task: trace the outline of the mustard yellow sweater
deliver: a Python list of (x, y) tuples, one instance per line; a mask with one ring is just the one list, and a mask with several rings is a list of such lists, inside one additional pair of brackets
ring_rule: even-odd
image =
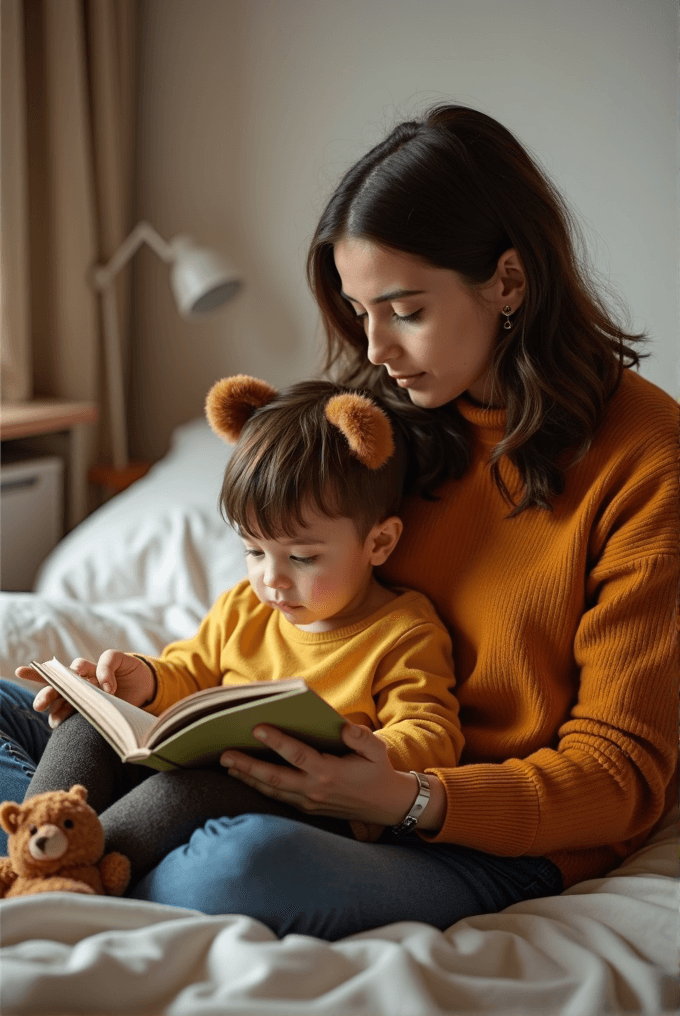
[[(674, 621), (679, 572), (678, 408), (669, 395), (627, 370), (587, 455), (567, 472), (565, 492), (557, 499), (552, 513), (533, 508), (512, 519), (488, 472), (488, 454), (504, 433), (505, 411), (481, 409), (463, 398), (458, 406), (474, 432), (473, 460), (463, 479), (443, 485), (439, 502), (412, 501), (404, 514), (405, 533), (383, 571), (387, 578), (426, 593), (451, 631), (458, 696), (465, 746), (459, 767), (430, 767), (445, 784), (448, 804), (443, 828), (436, 838), (503, 855), (546, 854), (562, 869), (566, 886), (609, 869), (639, 845), (663, 812), (677, 758), (678, 660)], [(502, 474), (512, 488), (519, 480), (507, 460)]]
[(454, 681), (450, 638), (430, 603), (420, 593), (406, 591), (362, 621), (330, 632), (312, 633), (299, 630), (280, 613), (259, 601), (246, 579), (218, 599), (193, 638), (169, 644), (158, 659), (147, 658), (157, 673), (157, 695), (146, 708), (156, 716), (175, 702), (200, 689), (223, 683), (232, 684), (300, 677), (349, 721), (369, 726), (385, 740), (392, 765), (399, 770), (422, 770), (429, 765), (456, 766), (463, 745), (456, 700), (452, 691)]

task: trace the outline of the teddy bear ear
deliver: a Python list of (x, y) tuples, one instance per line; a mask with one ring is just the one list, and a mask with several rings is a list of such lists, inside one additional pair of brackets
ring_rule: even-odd
[(394, 442), (391, 425), (387, 416), (372, 400), (362, 395), (348, 393), (332, 397), (326, 405), (325, 414), (330, 423), (339, 428), (346, 438), (354, 455), (369, 469), (378, 469), (390, 458), (394, 451)]
[(271, 401), (277, 394), (276, 390), (266, 382), (246, 375), (235, 375), (216, 382), (210, 390), (206, 399), (206, 414), (210, 425), (216, 434), (228, 443), (235, 443), (239, 438), (242, 428), (255, 410)]
[(0, 804), (0, 825), (5, 832), (11, 835), (15, 832), (19, 824), (18, 818), (21, 810), (21, 806), (15, 802), (8, 801)]
[(76, 784), (71, 787), (69, 793), (72, 796), (84, 802), (87, 799), (88, 793), (87, 789), (82, 785)]

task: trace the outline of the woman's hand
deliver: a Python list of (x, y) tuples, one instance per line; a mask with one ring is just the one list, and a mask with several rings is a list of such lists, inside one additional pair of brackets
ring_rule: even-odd
[[(153, 699), (156, 689), (155, 675), (149, 666), (134, 656), (116, 650), (106, 650), (99, 658), (96, 664), (82, 658), (75, 658), (70, 667), (82, 677), (106, 691), (139, 706), (143, 705)], [(50, 726), (54, 728), (73, 712), (73, 707), (61, 697), (55, 689), (47, 685), (36, 694), (32, 707), (39, 712), (49, 710), (48, 721)], [(15, 673), (17, 677), (45, 684), (44, 680), (33, 668), (24, 666), (16, 669)]]
[[(418, 789), (412, 774), (394, 770), (389, 760), (385, 743), (365, 726), (346, 723), (342, 732), (343, 741), (353, 752), (343, 757), (320, 753), (269, 725), (260, 725), (253, 730), (253, 735), (293, 765), (294, 769), (262, 761), (231, 749), (222, 755), (221, 764), (229, 767), (229, 773), (265, 795), (288, 804), (306, 813), (377, 823), (388, 826), (398, 824), (408, 812), (416, 797)], [(421, 829), (438, 830), (443, 822), (446, 805), (444, 786), (435, 776), (427, 775), (431, 791), (431, 798), (418, 824)]]

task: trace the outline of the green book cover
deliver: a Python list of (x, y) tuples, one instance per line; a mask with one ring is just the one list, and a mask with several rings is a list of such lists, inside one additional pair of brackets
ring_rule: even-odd
[(306, 685), (303, 690), (288, 691), (282, 694), (224, 709), (196, 720), (158, 743), (130, 754), (126, 761), (140, 763), (160, 770), (178, 767), (207, 767), (217, 763), (222, 752), (229, 748), (236, 748), (261, 757), (283, 762), (280, 756), (268, 749), (252, 735), (253, 728), (260, 723), (270, 724), (323, 752), (345, 754), (348, 750), (341, 738), (341, 730), (345, 721), (337, 712)]
[(85, 680), (54, 658), (49, 664), (32, 661), (32, 666), (76, 709), (94, 726), (125, 762), (142, 764), (161, 771), (179, 768), (207, 767), (217, 764), (221, 753), (228, 748), (235, 748), (285, 764), (279, 756), (253, 737), (251, 730), (260, 723), (268, 723), (301, 740), (320, 751), (341, 755), (349, 751), (341, 739), (344, 718), (300, 679), (290, 679), (241, 685), (222, 685), (200, 691), (175, 704), (157, 718), (143, 710), (102, 690), (99, 686)]

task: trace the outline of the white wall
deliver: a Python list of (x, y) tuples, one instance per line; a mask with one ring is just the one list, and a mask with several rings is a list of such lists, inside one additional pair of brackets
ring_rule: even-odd
[(201, 412), (204, 393), (215, 378), (242, 370), (280, 385), (315, 372), (320, 356), (317, 316), (303, 277), (306, 248), (323, 203), (342, 171), (397, 121), (433, 102), (453, 100), (473, 105), (499, 119), (525, 141), (581, 214), (597, 267), (630, 307), (633, 327), (650, 331), (654, 341), (643, 371), (652, 381), (678, 395), (677, 251), (675, 98), (676, 94), (677, 22), (674, 0), (250, 0), (142, 0), (139, 209), (166, 237), (187, 230), (227, 252), (248, 279), (244, 293), (215, 318), (191, 325), (176, 316), (162, 266), (147, 252), (138, 257), (133, 421), (134, 452), (153, 458), (163, 453), (172, 426)]

